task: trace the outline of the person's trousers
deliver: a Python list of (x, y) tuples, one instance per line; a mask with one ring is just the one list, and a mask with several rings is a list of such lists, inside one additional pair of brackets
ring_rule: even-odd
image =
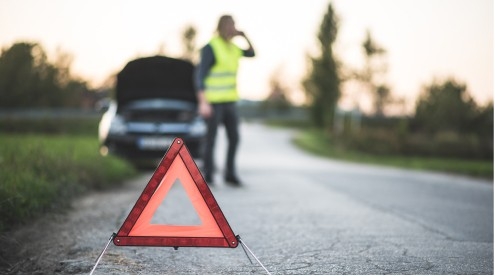
[(239, 142), (239, 120), (237, 111), (236, 102), (231, 102), (227, 103), (222, 103), (212, 104), (213, 113), (210, 118), (207, 119), (207, 132), (204, 156), (204, 165), (203, 169), (206, 178), (212, 179), (215, 167), (214, 158), (214, 150), (218, 127), (223, 124), (225, 127), (228, 141), (227, 158), (226, 157), (225, 177), (233, 177), (237, 176), (235, 162), (236, 153)]

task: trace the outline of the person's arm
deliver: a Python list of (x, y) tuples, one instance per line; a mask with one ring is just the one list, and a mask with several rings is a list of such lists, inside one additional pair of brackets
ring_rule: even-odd
[(205, 118), (209, 118), (212, 113), (212, 109), (210, 104), (207, 100), (204, 93), (205, 87), (205, 80), (211, 68), (215, 62), (215, 58), (212, 49), (210, 45), (206, 45), (201, 51), (201, 57), (200, 62), (197, 68), (195, 77), (195, 81), (197, 93), (198, 107), (198, 112), (201, 116)]
[(240, 31), (238, 31), (237, 35), (244, 37), (244, 38), (248, 44), (248, 49), (243, 50), (243, 56), (248, 57), (254, 57), (255, 55), (254, 47), (253, 47), (251, 42), (247, 36), (246, 36), (244, 32)]

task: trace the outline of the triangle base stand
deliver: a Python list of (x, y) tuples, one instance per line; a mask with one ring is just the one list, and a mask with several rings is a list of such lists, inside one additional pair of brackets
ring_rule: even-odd
[[(261, 262), (254, 254), (244, 242), (238, 234), (236, 237), (238, 241), (241, 245), (249, 261), (250, 261), (252, 265), (253, 263), (251, 259), (248, 254), (248, 251), (250, 255), (251, 254), (261, 267), (265, 270), (268, 275), (272, 275), (271, 274), (267, 269)], [(103, 250), (99, 255), (94, 266), (93, 267), (89, 275), (93, 275), (94, 272), (102, 258), (104, 254), (108, 248), (110, 244), (117, 235), (116, 233), (112, 233), (106, 245)], [(174, 250), (178, 250), (179, 247), (175, 246), (174, 245)]]

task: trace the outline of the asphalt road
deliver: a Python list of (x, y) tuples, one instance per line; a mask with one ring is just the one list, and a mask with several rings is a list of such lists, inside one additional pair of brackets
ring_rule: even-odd
[[(215, 177), (216, 184), (212, 191), (235, 234), (239, 235), (272, 274), (493, 274), (493, 182), (451, 175), (356, 164), (325, 159), (307, 154), (291, 145), (291, 131), (272, 129), (261, 125), (244, 123), (242, 129), (242, 137), (238, 162), (241, 177), (245, 183), (244, 188), (232, 188), (223, 183), (221, 174), (225, 150), (225, 139), (222, 130), (217, 150), (217, 165), (220, 170)], [(75, 210), (69, 213), (66, 221), (59, 221), (56, 235), (67, 244), (59, 256), (47, 253), (46, 258), (57, 262), (56, 274), (89, 273), (98, 255), (103, 249), (112, 232), (116, 232), (151, 176), (151, 172), (130, 181), (119, 190), (88, 196), (74, 203)], [(234, 249), (214, 248), (196, 248), (118, 247), (111, 244), (94, 274), (265, 274), (264, 270), (256, 264), (251, 264), (240, 246)], [(197, 217), (180, 186), (174, 186), (154, 218), (157, 223), (194, 223)]]

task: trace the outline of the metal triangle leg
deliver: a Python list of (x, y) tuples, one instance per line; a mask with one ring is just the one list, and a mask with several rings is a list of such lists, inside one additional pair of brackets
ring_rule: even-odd
[[(265, 270), (268, 275), (272, 275), (271, 274), (266, 268), (254, 254), (245, 243), (244, 243), (239, 235), (235, 236), (243, 248), (251, 263), (252, 265), (253, 263), (247, 254), (248, 251), (251, 254), (261, 267)], [(247, 252), (246, 251), (247, 249)]]
[(94, 266), (89, 275), (93, 275), (93, 274), (103, 255), (107, 249), (109, 245), (112, 241), (116, 235), (116, 233), (113, 233), (109, 239), (105, 247), (98, 257)]

